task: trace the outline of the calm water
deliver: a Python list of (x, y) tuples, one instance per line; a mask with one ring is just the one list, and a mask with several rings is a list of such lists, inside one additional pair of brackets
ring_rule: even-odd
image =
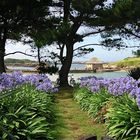
[[(71, 73), (69, 74), (69, 78), (72, 77), (73, 77), (77, 82), (79, 78), (82, 77), (93, 76), (105, 78), (115, 78), (126, 77), (127, 76), (127, 72), (121, 72), (123, 71), (119, 72), (121, 71), (117, 71), (115, 72), (109, 72), (95, 73)], [(50, 75), (52, 76), (48, 75), (49, 78), (53, 81), (55, 81), (58, 77), (58, 75)]]
[(29, 67), (17, 66), (7, 66), (8, 69), (15, 70), (29, 70), (30, 71), (35, 70), (35, 67)]
[(71, 74), (69, 75), (73, 75), (73, 77), (77, 78), (89, 76), (93, 76), (107, 78), (115, 78), (126, 77), (127, 76), (127, 72), (123, 72), (117, 71), (115, 72), (107, 72), (93, 73), (77, 73)]
[[(27, 70), (32, 71), (30, 70), (35, 70), (35, 67), (31, 67), (17, 66), (7, 66), (8, 69), (17, 70)], [(72, 70), (84, 70), (86, 68), (85, 64), (72, 64), (71, 69)], [(62, 65), (58, 65), (59, 70), (61, 66)]]
[[(34, 67), (24, 67), (20, 66), (22, 67), (18, 66), (7, 66), (8, 69), (17, 70), (33, 70), (36, 68)], [(72, 64), (71, 66), (71, 70), (85, 70), (86, 69), (86, 65), (84, 64)], [(59, 70), (61, 66), (59, 63), (58, 66)]]
[[(114, 72), (107, 72), (93, 73), (71, 73), (69, 74), (69, 78), (72, 77), (76, 80), (78, 80), (78, 78), (82, 77), (93, 76), (107, 78), (115, 78), (126, 77), (127, 76), (127, 72), (121, 71), (118, 71)], [(10, 66), (7, 68), (14, 70), (34, 70), (34, 67), (14, 67)], [(47, 74), (49, 78), (53, 81), (55, 81), (58, 77), (58, 75), (49, 75)]]
[[(84, 64), (75, 64), (75, 63), (71, 65), (71, 70), (85, 70), (86, 69), (86, 65)], [(59, 63), (58, 66), (59, 70), (61, 66)]]

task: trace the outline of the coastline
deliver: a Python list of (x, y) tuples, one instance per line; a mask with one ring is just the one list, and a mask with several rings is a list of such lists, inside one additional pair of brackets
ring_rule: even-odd
[[(101, 69), (103, 70), (98, 70), (95, 72), (92, 70), (70, 70), (70, 73), (94, 73), (92, 74), (97, 73), (111, 72), (127, 72), (130, 70), (126, 69), (128, 70), (122, 69)], [(6, 72), (9, 73), (13, 72), (14, 71), (22, 71), (23, 73), (27, 73), (31, 74), (32, 73), (36, 74), (39, 72), (36, 70), (27, 70), (23, 69), (25, 70), (15, 69), (7, 69)]]

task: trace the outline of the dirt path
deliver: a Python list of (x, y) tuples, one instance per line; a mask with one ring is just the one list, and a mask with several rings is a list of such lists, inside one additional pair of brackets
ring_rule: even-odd
[(79, 140), (83, 137), (91, 135), (95, 135), (94, 134), (98, 136), (98, 140), (100, 140), (101, 136), (103, 136), (105, 132), (105, 128), (104, 125), (100, 124), (96, 124), (91, 118), (90, 119), (86, 112), (82, 111), (81, 110), (79, 106), (73, 99), (72, 91), (70, 90), (61, 90), (56, 96), (56, 104), (58, 108), (59, 112), (59, 117), (60, 115), (61, 121), (58, 130), (61, 135), (62, 136), (58, 139), (61, 140)]

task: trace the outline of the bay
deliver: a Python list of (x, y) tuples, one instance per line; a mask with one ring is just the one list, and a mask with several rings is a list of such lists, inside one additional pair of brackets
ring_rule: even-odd
[[(70, 73), (69, 75), (69, 79), (72, 78), (74, 78), (76, 81), (81, 77), (93, 76), (97, 77), (101, 78), (99, 77), (106, 78), (116, 78), (125, 77), (127, 76), (127, 72), (125, 71), (116, 71), (112, 72), (104, 72), (90, 73)], [(22, 67), (17, 66), (19, 67), (15, 66), (17, 67), (13, 66), (9, 66), (6, 68), (14, 70), (20, 70), (22, 71), (27, 70), (31, 71), (35, 69), (35, 67), (24, 67), (20, 66)], [(47, 74), (47, 75), (52, 81), (56, 81), (57, 77), (58, 79), (58, 74), (52, 75)], [(25, 75), (29, 74), (27, 73), (23, 74)]]
[(14, 70), (22, 70), (20, 71), (25, 70), (29, 70), (30, 71), (35, 70), (35, 67), (31, 67), (19, 66), (7, 66), (7, 69)]
[[(73, 78), (77, 81), (79, 81), (79, 78), (83, 77), (94, 76), (98, 78), (117, 78), (126, 77), (127, 76), (127, 72), (125, 71), (116, 71), (114, 72), (106, 72), (92, 73), (69, 73), (69, 79)], [(53, 81), (57, 81), (56, 80), (58, 77), (58, 75), (49, 75), (47, 74), (49, 78)]]

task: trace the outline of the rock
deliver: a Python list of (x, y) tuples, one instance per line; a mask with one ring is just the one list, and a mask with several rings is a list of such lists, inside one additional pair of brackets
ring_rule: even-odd
[(112, 138), (105, 136), (107, 137), (102, 137), (101, 140), (116, 140)]
[(93, 135), (94, 136), (90, 136), (80, 139), (81, 140), (97, 140), (97, 136)]

